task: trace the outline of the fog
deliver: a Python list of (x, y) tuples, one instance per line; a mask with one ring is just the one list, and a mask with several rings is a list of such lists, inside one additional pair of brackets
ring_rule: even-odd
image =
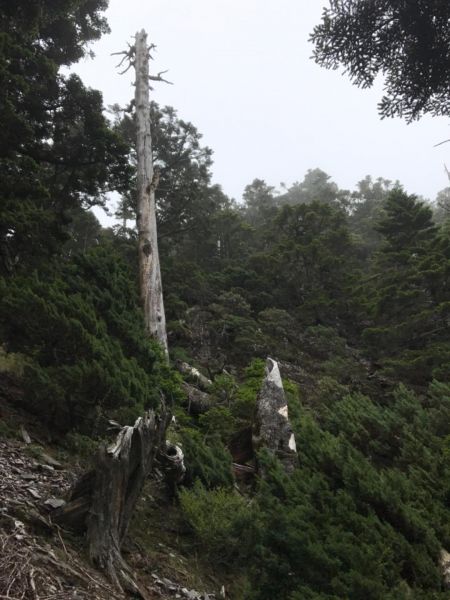
[(356, 89), (344, 74), (324, 70), (311, 60), (312, 48), (308, 36), (321, 17), (322, 3), (303, 0), (157, 0), (150, 2), (111, 0), (107, 16), (112, 32), (92, 47), (96, 58), (83, 61), (74, 67), (86, 84), (102, 91), (106, 104), (118, 103), (125, 106), (133, 96), (132, 71), (120, 76), (115, 66), (119, 60), (110, 54), (124, 49), (138, 29), (145, 28), (158, 49), (153, 66), (155, 72), (169, 68), (167, 76), (175, 85), (156, 84), (152, 97), (157, 103), (174, 106), (182, 118), (191, 121), (203, 135), (203, 142), (214, 150), (214, 181), (220, 184), (227, 194), (239, 200), (245, 186), (257, 177), (276, 187), (282, 182), (288, 185), (302, 179), (307, 169), (319, 167), (328, 173), (340, 187), (352, 189), (366, 174), (400, 181), (408, 191), (432, 199), (449, 183), (443, 167), (446, 158), (450, 164), (450, 144), (434, 147), (439, 142), (449, 137), (448, 119), (428, 117), (409, 125), (399, 119), (379, 120), (376, 106), (382, 95), (382, 80), (371, 90)]

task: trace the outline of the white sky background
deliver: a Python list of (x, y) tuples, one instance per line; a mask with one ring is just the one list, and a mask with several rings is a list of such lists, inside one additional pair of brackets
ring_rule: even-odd
[(154, 72), (170, 69), (166, 76), (174, 85), (156, 84), (152, 97), (160, 104), (174, 106), (181, 118), (191, 121), (203, 135), (203, 142), (214, 150), (214, 182), (220, 184), (228, 195), (240, 201), (244, 187), (257, 177), (276, 187), (281, 181), (289, 185), (302, 179), (307, 169), (319, 167), (329, 174), (341, 188), (354, 189), (355, 183), (367, 175), (401, 181), (408, 191), (432, 199), (449, 183), (442, 163), (450, 161), (450, 143), (434, 149), (433, 145), (450, 137), (449, 119), (426, 117), (410, 125), (399, 119), (379, 120), (376, 103), (381, 99), (382, 88), (362, 90), (352, 85), (345, 75), (323, 69), (311, 61), (312, 46), (307, 40), (315, 24), (319, 23), (324, 0), (111, 0), (107, 15), (112, 32), (91, 47), (96, 55), (94, 60), (86, 59), (74, 67), (86, 84), (103, 92), (105, 105), (116, 103), (125, 106), (134, 94), (132, 70), (120, 77), (115, 68), (119, 58), (109, 54), (124, 49), (138, 29), (145, 28), (158, 48), (152, 67)]

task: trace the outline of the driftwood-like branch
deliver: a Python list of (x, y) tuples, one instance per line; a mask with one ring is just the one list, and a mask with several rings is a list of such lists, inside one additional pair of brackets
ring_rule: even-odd
[(187, 363), (180, 360), (175, 361), (175, 366), (179, 372), (183, 375), (189, 379), (187, 380), (194, 382), (196, 386), (200, 388), (201, 390), (206, 391), (212, 386), (212, 381), (206, 377), (197, 369), (193, 367)]
[(124, 55), (124, 57), (119, 65), (120, 66), (123, 61), (128, 57), (133, 57), (136, 49), (134, 44), (127, 43), (128, 47), (128, 50), (127, 50), (111, 53), (111, 56), (115, 56)]
[(130, 60), (130, 61), (127, 67), (123, 70), (119, 72), (119, 75), (123, 75), (131, 68), (135, 66), (135, 62)]

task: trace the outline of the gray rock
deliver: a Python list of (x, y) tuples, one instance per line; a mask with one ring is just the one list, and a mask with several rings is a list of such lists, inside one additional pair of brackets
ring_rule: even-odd
[(56, 469), (63, 469), (63, 465), (55, 459), (46, 453), (42, 452), (40, 455), (41, 460), (47, 464), (55, 468)]
[(66, 505), (66, 501), (62, 499), (50, 498), (44, 502), (45, 506), (46, 506), (52, 509), (56, 509), (61, 508)]

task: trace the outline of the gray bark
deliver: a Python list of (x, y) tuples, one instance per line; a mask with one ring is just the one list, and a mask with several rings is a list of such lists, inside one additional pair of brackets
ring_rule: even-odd
[[(86, 533), (91, 561), (108, 575), (117, 588), (145, 599), (150, 598), (146, 590), (140, 586), (121, 554), (121, 546), (126, 535), (131, 518), (145, 481), (152, 469), (157, 455), (164, 464), (170, 465), (169, 478), (177, 483), (184, 472), (183, 454), (176, 448), (165, 444), (165, 434), (170, 416), (167, 412), (160, 418), (152, 411), (148, 411), (132, 425), (121, 428), (114, 442), (108, 446), (102, 445), (97, 455), (94, 469), (83, 476), (74, 487), (68, 503), (52, 515), (54, 520)], [(135, 97), (137, 136), (137, 225), (138, 233), (140, 290), (147, 332), (159, 341), (167, 356), (168, 348), (157, 239), (155, 196), (157, 181), (153, 168), (149, 97), (149, 48), (147, 44), (147, 34), (143, 31), (136, 33), (136, 43), (134, 49), (134, 63), (136, 71), (136, 84)], [(131, 61), (131, 51), (125, 54)]]
[(135, 57), (136, 82), (135, 89), (135, 99), (137, 134), (137, 220), (139, 255), (139, 271), (141, 299), (144, 309), (145, 320), (148, 333), (159, 341), (167, 355), (168, 347), (157, 237), (157, 232), (155, 198), (155, 190), (157, 186), (157, 176), (153, 169), (149, 95), (149, 50), (146, 31), (142, 30), (136, 34)]
[[(169, 415), (160, 418), (150, 411), (135, 421), (134, 426), (126, 426), (121, 429), (113, 443), (108, 446), (104, 445), (99, 449), (94, 469), (83, 476), (74, 487), (68, 503), (62, 508), (52, 513), (53, 520), (81, 532), (86, 531), (90, 559), (100, 570), (104, 571), (118, 589), (127, 591), (145, 599), (149, 595), (141, 587), (121, 555), (121, 547), (129, 526), (130, 520), (146, 479), (153, 467), (157, 454), (165, 457), (167, 449), (164, 441)], [(180, 457), (177, 462), (179, 470), (185, 468)], [(171, 457), (175, 452), (170, 448)]]
[(446, 550), (442, 548), (440, 554), (439, 562), (446, 590), (450, 590), (450, 554)]
[(265, 448), (278, 457), (287, 472), (292, 473), (298, 463), (295, 437), (288, 416), (288, 407), (277, 362), (268, 357), (266, 365), (266, 374), (258, 396), (253, 434), (253, 446), (256, 453), (260, 448)]

